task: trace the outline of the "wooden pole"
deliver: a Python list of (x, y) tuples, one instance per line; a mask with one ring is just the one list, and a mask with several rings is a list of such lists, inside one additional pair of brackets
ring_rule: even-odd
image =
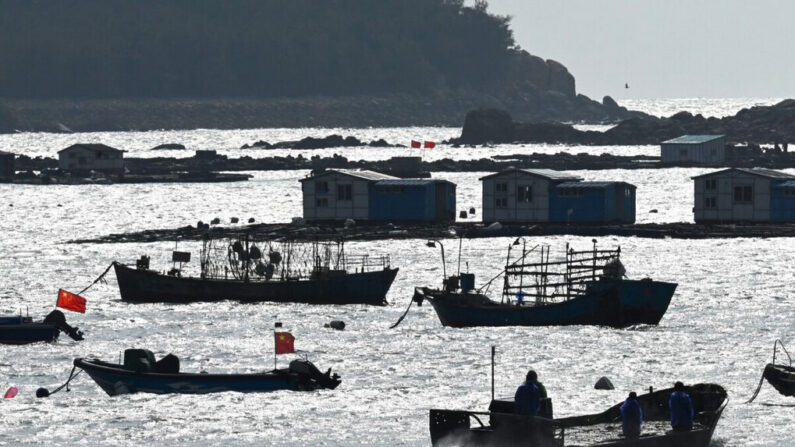
[(491, 400), (493, 403), (495, 396), (495, 380), (494, 376), (495, 368), (495, 358), (496, 348), (493, 344), (491, 347)]

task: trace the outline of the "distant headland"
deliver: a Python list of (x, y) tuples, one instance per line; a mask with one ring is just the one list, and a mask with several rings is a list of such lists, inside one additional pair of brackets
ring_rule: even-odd
[(612, 122), (646, 115), (623, 108), (607, 97), (600, 103), (576, 92), (574, 76), (559, 62), (534, 56), (516, 45), (508, 18), (488, 13), (485, 1), (469, 7), (459, 0), (410, 0), (388, 1), (340, 0), (335, 2), (258, 0), (187, 2), (176, 0), (163, 0), (149, 6), (123, 0), (95, 2), (64, 0), (57, 2), (7, 2), (4, 6), (5, 27), (0, 27), (0, 59), (4, 60), (0, 80), (0, 132), (31, 131), (108, 131), (209, 128), (410, 126), (415, 125), (460, 125), (467, 111), (483, 107), (504, 109), (521, 121)]

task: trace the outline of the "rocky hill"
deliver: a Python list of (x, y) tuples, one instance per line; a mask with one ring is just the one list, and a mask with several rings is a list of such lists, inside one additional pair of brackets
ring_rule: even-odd
[(275, 126), (338, 126), (449, 125), (459, 123), (467, 111), (476, 107), (501, 107), (521, 120), (612, 122), (637, 115), (608, 102), (603, 104), (577, 94), (574, 76), (560, 63), (534, 56), (515, 45), (508, 18), (490, 14), (484, 1), (465, 7), (462, 0), (289, 0), (58, 0), (0, 0), (0, 61), (0, 95), (9, 112), (0, 116), (0, 130), (110, 130), (213, 127), (220, 128)]

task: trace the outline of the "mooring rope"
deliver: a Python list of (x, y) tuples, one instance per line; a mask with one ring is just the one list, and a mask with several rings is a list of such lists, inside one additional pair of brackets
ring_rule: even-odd
[[(404, 319), (407, 315), (411, 307), (414, 302), (414, 297), (412, 297), (408, 306), (404, 312), (399, 318), (389, 329), (393, 329), (397, 327)], [(417, 293), (415, 289), (415, 297)]]
[(78, 291), (77, 295), (81, 295), (92, 287), (99, 282), (103, 280), (104, 276), (108, 273), (115, 263), (113, 262), (112, 262), (103, 273), (96, 278), (91, 284), (79, 292)]
[(78, 366), (73, 366), (71, 371), (69, 377), (66, 382), (51, 392), (45, 388), (39, 388), (36, 393), (36, 396), (40, 398), (43, 397), (48, 397), (60, 391), (65, 388), (69, 392), (69, 384), (72, 380), (83, 372), (82, 369), (76, 373), (75, 372)]
[(764, 381), (764, 371), (763, 374), (761, 378), (760, 379), (758, 386), (755, 391), (753, 395), (746, 403), (747, 404), (751, 403), (758, 395), (760, 391)]

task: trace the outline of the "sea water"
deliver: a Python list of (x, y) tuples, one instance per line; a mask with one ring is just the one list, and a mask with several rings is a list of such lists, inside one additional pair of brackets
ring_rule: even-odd
[[(597, 243), (605, 248), (620, 245), (629, 276), (680, 283), (662, 323), (620, 330), (596, 327), (487, 328), (443, 329), (430, 306), (414, 307), (399, 328), (389, 329), (407, 307), (415, 286), (440, 285), (443, 268), (439, 250), (418, 239), (346, 243), (346, 251), (388, 255), (400, 271), (388, 295), (388, 307), (218, 303), (133, 305), (121, 302), (113, 273), (84, 294), (89, 303), (86, 315), (67, 312), (67, 322), (85, 329), (86, 339), (78, 343), (63, 335), (57, 343), (0, 347), (0, 393), (12, 385), (21, 389), (17, 398), (0, 401), (0, 445), (219, 445), (429, 446), (428, 409), (433, 408), (486, 410), (490, 396), (490, 346), (497, 346), (496, 395), (511, 396), (529, 367), (538, 371), (553, 400), (557, 417), (599, 411), (621, 401), (628, 392), (671, 386), (674, 381), (719, 383), (728, 389), (730, 402), (715, 432), (714, 446), (794, 445), (795, 402), (765, 385), (755, 403), (746, 405), (772, 352), (773, 340), (795, 341), (794, 240), (790, 238), (685, 240), (603, 236)], [(152, 256), (152, 268), (166, 271), (175, 242), (111, 244), (71, 244), (66, 241), (123, 232), (190, 225), (213, 218), (284, 222), (302, 214), (299, 180), (307, 171), (254, 172), (250, 182), (220, 184), (62, 185), (0, 185), (0, 313), (28, 312), (38, 320), (53, 308), (58, 288), (77, 291), (90, 284), (113, 260), (130, 262), (144, 254)], [(323, 370), (332, 366), (344, 382), (334, 391), (250, 394), (106, 396), (85, 374), (72, 381), (71, 389), (40, 400), (33, 395), (40, 385), (53, 389), (67, 379), (74, 357), (92, 356), (115, 362), (124, 348), (150, 348), (159, 357), (170, 352), (180, 357), (183, 371), (256, 372), (273, 367), (273, 323), (279, 321), (296, 336), (296, 346)], [(76, 142), (101, 142), (130, 151), (126, 156), (153, 156), (152, 146), (167, 142), (184, 143), (190, 151), (174, 153), (182, 157), (197, 149), (214, 149), (233, 157), (283, 155), (294, 152), (237, 149), (243, 144), (266, 138), (269, 142), (335, 133), (406, 144), (412, 139), (439, 141), (459, 134), (456, 128), (391, 128), (387, 129), (279, 129), (53, 134), (32, 133), (0, 136), (0, 149), (24, 154), (54, 156), (59, 149)], [(623, 180), (637, 185), (637, 222), (692, 222), (692, 177), (708, 170), (674, 168), (661, 170), (572, 171), (588, 180)], [(305, 156), (337, 153), (352, 159), (381, 159), (400, 154), (422, 154), (426, 159), (487, 157), (494, 154), (578, 152), (656, 154), (657, 146), (593, 148), (558, 145), (513, 145), (490, 148), (454, 148), (443, 145), (435, 150), (351, 148), (303, 152)], [(460, 269), (476, 273), (479, 285), (499, 272), (511, 238), (464, 240)], [(458, 209), (476, 207), (476, 220), (481, 212), (479, 173), (443, 173), (433, 175), (458, 183)], [(678, 103), (696, 113), (716, 114), (774, 100), (729, 100), (704, 102), (685, 100)], [(529, 244), (550, 244), (553, 258), (561, 255), (566, 243), (585, 249), (592, 246), (591, 238), (560, 236), (528, 239)], [(671, 100), (633, 101), (633, 107), (649, 111), (675, 109)], [(458, 245), (454, 239), (446, 243), (447, 271), (458, 271)], [(601, 375), (611, 378), (616, 391), (596, 391), (592, 386)], [(198, 256), (200, 243), (184, 241), (177, 247)], [(344, 332), (322, 327), (334, 318), (347, 322)], [(283, 355), (277, 361), (285, 367), (293, 355)], [(194, 261), (185, 268), (190, 274), (198, 271)]]

